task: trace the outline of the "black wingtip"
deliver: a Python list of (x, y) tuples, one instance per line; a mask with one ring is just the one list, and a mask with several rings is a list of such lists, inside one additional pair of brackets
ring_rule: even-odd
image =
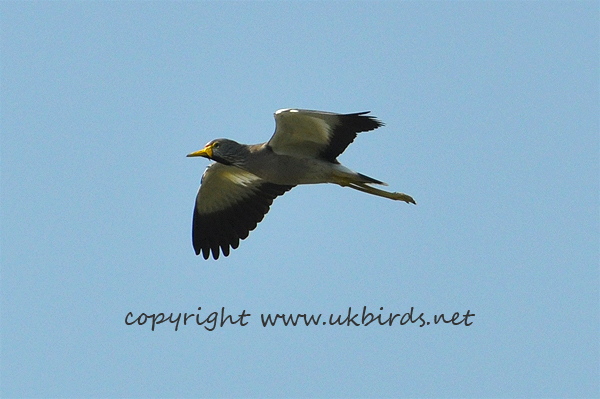
[(263, 183), (255, 187), (251, 196), (241, 199), (241, 201), (214, 213), (201, 214), (195, 206), (192, 227), (192, 243), (197, 256), (201, 253), (206, 261), (211, 257), (217, 261), (221, 256), (226, 257), (231, 253), (231, 249), (238, 248), (240, 241), (248, 237), (250, 231), (254, 230), (259, 222), (263, 219), (274, 199), (295, 187), (290, 185), (280, 185), (269, 183)]
[(356, 120), (360, 121), (359, 128), (362, 128), (366, 130), (360, 130), (360, 132), (368, 131), (376, 129), (380, 127), (385, 126), (385, 123), (380, 120), (376, 117), (372, 115), (367, 115), (372, 111), (365, 111), (351, 114), (346, 114), (346, 116), (355, 117), (359, 117), (354, 120), (356, 124)]

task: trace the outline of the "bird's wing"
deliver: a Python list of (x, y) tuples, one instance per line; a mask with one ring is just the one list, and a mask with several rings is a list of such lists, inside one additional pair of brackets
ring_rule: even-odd
[(224, 256), (229, 256), (230, 248), (237, 249), (240, 240), (244, 240), (264, 217), (276, 197), (290, 190), (293, 186), (268, 183), (253, 174), (236, 167), (213, 163), (207, 168), (202, 177), (200, 188), (197, 195), (193, 218), (192, 235), (193, 246), (197, 255), (202, 252), (204, 258), (208, 259), (212, 250), (213, 259), (218, 259), (220, 249)]
[(384, 124), (371, 116), (366, 116), (367, 112), (348, 114), (340, 114), (317, 111), (290, 109), (277, 110), (274, 116), (276, 121), (276, 131), (267, 144), (272, 148), (275, 153), (289, 155), (319, 158), (333, 162), (347, 147), (355, 138), (357, 133), (376, 129)]

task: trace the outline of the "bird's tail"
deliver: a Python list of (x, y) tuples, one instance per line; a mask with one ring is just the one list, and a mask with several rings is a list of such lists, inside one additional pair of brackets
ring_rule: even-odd
[(358, 177), (362, 179), (361, 183), (372, 184), (376, 184), (386, 186), (389, 185), (386, 183), (370, 177), (360, 173), (357, 173)]

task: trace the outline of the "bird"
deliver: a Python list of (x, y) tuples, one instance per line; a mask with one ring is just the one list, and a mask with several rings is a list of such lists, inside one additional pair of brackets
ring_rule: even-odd
[(307, 184), (331, 183), (390, 199), (416, 204), (415, 200), (407, 194), (381, 190), (371, 185), (388, 185), (381, 181), (351, 170), (340, 163), (336, 158), (357, 138), (357, 133), (371, 131), (384, 125), (376, 117), (369, 115), (370, 111), (346, 114), (300, 109), (280, 109), (274, 113), (276, 127), (273, 136), (266, 143), (250, 145), (241, 144), (229, 139), (220, 138), (210, 141), (201, 150), (190, 153), (186, 157), (204, 157), (213, 161), (203, 173), (195, 204), (192, 223), (192, 242), (196, 255), (202, 254), (208, 260), (212, 251), (213, 260), (218, 260), (221, 252), (226, 258), (230, 253), (230, 248), (235, 249), (263, 219), (275, 199), (298, 185)]

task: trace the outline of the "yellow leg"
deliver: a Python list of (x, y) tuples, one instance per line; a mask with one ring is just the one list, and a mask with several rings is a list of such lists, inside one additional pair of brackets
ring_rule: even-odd
[(344, 185), (345, 186), (370, 194), (394, 200), (398, 200), (403, 201), (407, 203), (411, 203), (416, 204), (415, 200), (410, 196), (406, 194), (402, 193), (394, 192), (390, 192), (375, 188), (362, 183), (349, 183)]

